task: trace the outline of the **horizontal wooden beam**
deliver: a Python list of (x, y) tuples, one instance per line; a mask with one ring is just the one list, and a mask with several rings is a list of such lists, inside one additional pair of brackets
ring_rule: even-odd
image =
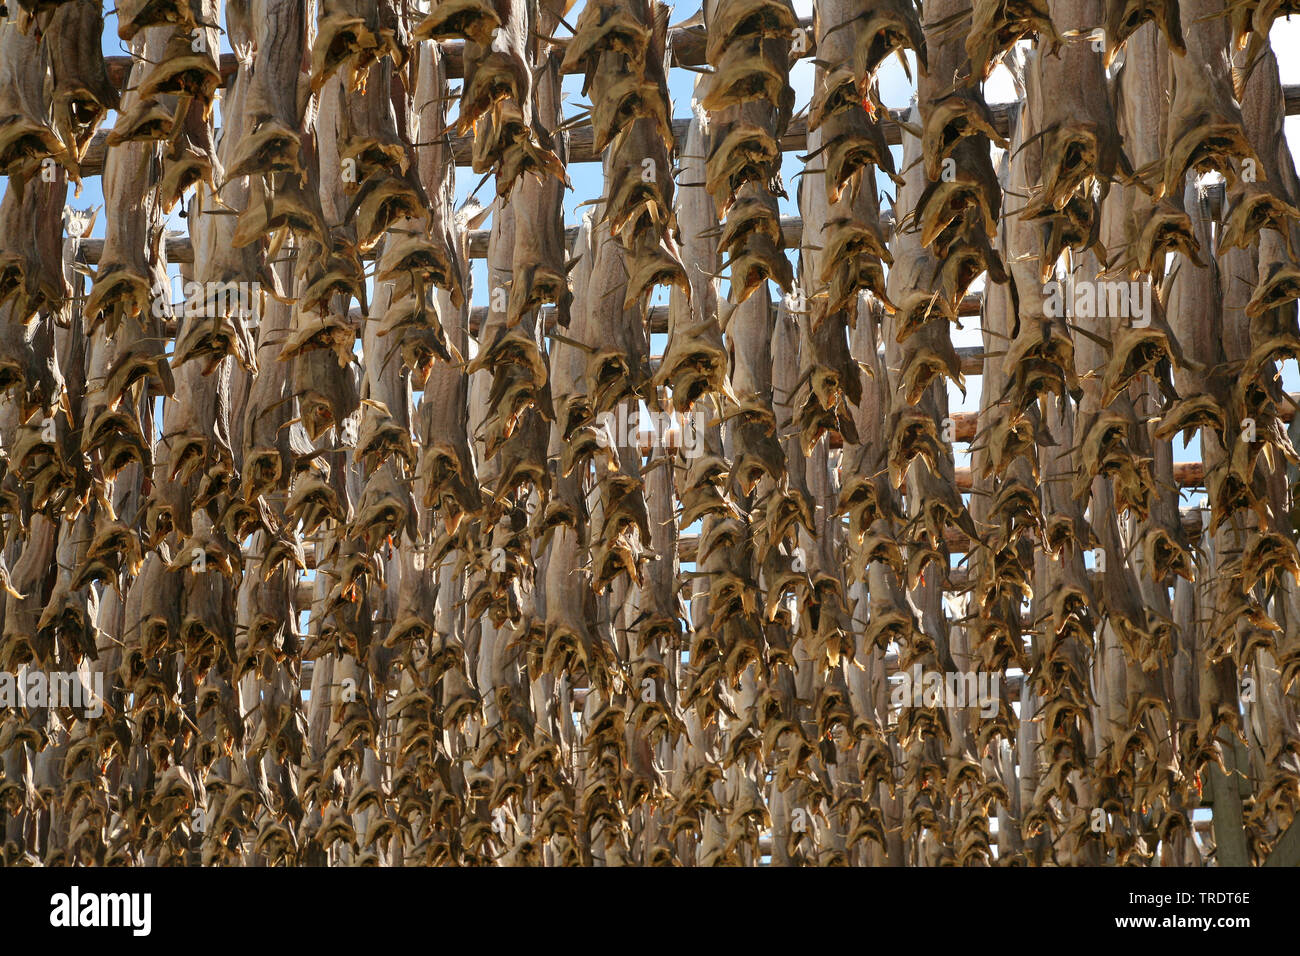
[[(1002, 686), (1012, 699), (1019, 697), (1024, 680), (1024, 674), (1003, 674)], [(572, 708), (576, 713), (584, 709), (590, 691), (590, 687), (576, 687), (570, 691)], [(301, 662), (301, 689), (309, 692), (313, 680), (315, 660), (306, 659)], [(884, 663), (887, 675), (893, 675), (899, 673), (897, 653), (887, 653), (884, 657)], [(393, 672), (395, 676), (401, 672)], [(392, 689), (390, 684), (386, 689)]]
[[(706, 33), (702, 25), (687, 26), (671, 25), (668, 31), (668, 48), (671, 65), (677, 67), (706, 65), (705, 54)], [(460, 40), (439, 41), (447, 78), (463, 78), (463, 62), (464, 42)], [(128, 55), (113, 55), (104, 58), (110, 82), (122, 89), (128, 81), (134, 58)], [(805, 33), (804, 50), (797, 58), (815, 57), (816, 49), (812, 18), (802, 18), (799, 22)], [(224, 84), (236, 72), (238, 65), (235, 55), (231, 53), (222, 53), (218, 62)], [(552, 40), (552, 45), (563, 48), (567, 43), (567, 37), (557, 37)]]
[[(964, 375), (977, 375), (982, 373), (983, 350), (979, 347), (962, 346), (955, 349), (961, 362), (961, 370)], [(648, 331), (653, 334), (666, 334), (669, 330), (669, 306), (650, 306), (646, 313)], [(980, 315), (981, 296), (978, 292), (965, 296), (959, 307), (959, 316), (971, 317)], [(489, 313), (488, 307), (475, 307), (471, 310), (469, 330), (472, 335), (478, 335)], [(553, 306), (548, 305), (541, 308), (541, 318), (546, 333), (551, 333), (556, 328), (556, 314)], [(359, 329), (363, 318), (358, 307), (350, 309), (349, 318), (354, 327)], [(177, 331), (175, 319), (164, 320), (164, 333), (173, 337)], [(172, 312), (178, 316), (185, 307), (183, 302), (173, 303)], [(657, 357), (652, 359), (652, 364), (658, 361)]]
[[(129, 54), (104, 56), (104, 60), (109, 82), (120, 90), (124, 90), (127, 86), (132, 68), (137, 59)], [(236, 72), (238, 64), (236, 56), (232, 53), (222, 53), (219, 58), (219, 66), (223, 87)]]
[[(582, 120), (569, 130), (569, 163), (598, 162), (603, 156), (594, 150), (594, 132), (589, 120)], [(107, 131), (101, 129), (94, 136), (79, 169), (82, 177), (101, 175), (107, 148)], [(780, 141), (783, 152), (806, 150), (807, 133), (806, 118), (799, 118), (792, 121)], [(469, 167), (472, 161), (473, 135), (452, 135), (452, 149), (455, 165), (459, 167)], [(884, 123), (885, 140), (892, 145), (901, 144), (901, 130), (896, 121), (896, 116), (903, 117), (906, 111), (896, 110), (890, 112)], [(672, 120), (673, 134), (679, 146), (684, 143), (690, 120), (682, 118)], [(1002, 126), (1007, 122), (1003, 116)]]
[[(1202, 509), (1194, 507), (1181, 511), (1181, 519), (1184, 532), (1189, 542), (1195, 543), (1201, 536), (1203, 517)], [(677, 543), (677, 555), (680, 561), (689, 563), (696, 560), (700, 537), (694, 533), (679, 536)], [(970, 540), (966, 534), (954, 525), (945, 529), (945, 540), (949, 551), (954, 554), (964, 554), (969, 550)], [(306, 565), (310, 569), (316, 569), (316, 550), (314, 541), (306, 541), (303, 546)], [(1191, 463), (1198, 468), (1201, 463)]]
[[(168, 263), (193, 263), (194, 255), (191, 239), (187, 236), (165, 238), (164, 252)], [(782, 238), (786, 248), (798, 249), (802, 235), (802, 218), (785, 216), (781, 218)], [(477, 229), (471, 231), (469, 237), (469, 257), (474, 260), (487, 257), (491, 229)], [(86, 263), (97, 264), (102, 255), (104, 240), (91, 238), (80, 241), (79, 251), (82, 258)], [(571, 248), (578, 235), (580, 226), (573, 224), (565, 228), (564, 239), (566, 247)], [(366, 258), (373, 258), (375, 253), (371, 252)], [(977, 309), (969, 314), (979, 314)], [(480, 317), (486, 312), (479, 312)]]
[[(669, 308), (665, 306), (651, 306), (646, 313), (650, 333), (667, 333), (669, 324)], [(978, 292), (966, 295), (960, 304), (958, 314), (962, 317), (974, 317), (980, 314), (982, 296)], [(957, 348), (958, 354), (962, 361), (962, 374), (977, 374), (981, 371), (978, 361), (967, 368), (968, 358), (975, 352), (977, 360), (982, 358), (982, 349)], [(477, 335), (489, 313), (488, 307), (475, 307), (471, 310), (469, 332)], [(553, 307), (548, 305), (542, 308), (541, 315), (545, 330), (549, 332), (555, 325), (555, 312)]]
[[(194, 262), (193, 245), (189, 236), (171, 236), (164, 239), (164, 253), (168, 263), (189, 264)], [(782, 239), (786, 249), (799, 250), (802, 240), (802, 218), (795, 216), (783, 216), (780, 220)], [(81, 240), (78, 247), (78, 261), (96, 265), (103, 255), (104, 240), (95, 238)], [(476, 229), (469, 233), (469, 255), (471, 259), (487, 258), (491, 229)], [(980, 315), (981, 295), (977, 292), (966, 296), (959, 305), (958, 312), (959, 317), (971, 317)], [(487, 307), (475, 307), (471, 312), (470, 330), (475, 333), (488, 313)], [(667, 331), (667, 307), (656, 307), (651, 310), (655, 316), (651, 324), (658, 323), (657, 331)], [(572, 249), (580, 228), (577, 224), (565, 227), (564, 240), (567, 248)], [(554, 309), (546, 305), (541, 311), (548, 327), (554, 323)], [(372, 251), (364, 257), (370, 260), (377, 254)], [(282, 250), (282, 255), (293, 255), (292, 250)]]
[[(1203, 462), (1174, 462), (1173, 467), (1173, 477), (1176, 484), (1183, 488), (1198, 488), (1204, 486), (1204, 469)], [(972, 472), (970, 466), (956, 466), (955, 471), (955, 485), (960, 492), (968, 492), (972, 490), (973, 484)], [(957, 436), (959, 441), (963, 440), (959, 429)]]
[[(588, 119), (573, 126), (569, 133), (569, 163), (599, 161), (602, 156), (594, 151), (594, 134)], [(82, 177), (101, 174), (106, 151), (107, 130), (100, 130), (96, 134), (81, 164)], [(807, 129), (805, 116), (791, 122), (781, 140), (782, 151), (798, 151), (807, 149)], [(886, 142), (892, 145), (902, 144), (900, 121), (904, 120), (911, 109), (892, 109), (881, 119)], [(452, 137), (452, 147), (455, 164), (459, 166), (470, 166), (473, 141), (472, 134)], [(996, 127), (1003, 136), (1008, 135), (1010, 119), (1014, 104), (996, 104), (989, 107)], [(1287, 115), (1300, 114), (1300, 85), (1283, 87)], [(689, 118), (677, 118), (672, 121), (673, 134), (679, 145), (683, 143), (690, 123)]]
[[(1173, 462), (1173, 479), (1180, 488), (1204, 488), (1204, 467), (1202, 462)], [(975, 413), (961, 413), (953, 416), (957, 442), (970, 442), (974, 439), (976, 417)], [(973, 491), (973, 476), (970, 466), (962, 465), (955, 468), (955, 487), (962, 493)], [(641, 454), (648, 455), (658, 442), (663, 444), (664, 438), (647, 429), (638, 433), (638, 447)], [(677, 447), (678, 436), (670, 436), (669, 449)]]

